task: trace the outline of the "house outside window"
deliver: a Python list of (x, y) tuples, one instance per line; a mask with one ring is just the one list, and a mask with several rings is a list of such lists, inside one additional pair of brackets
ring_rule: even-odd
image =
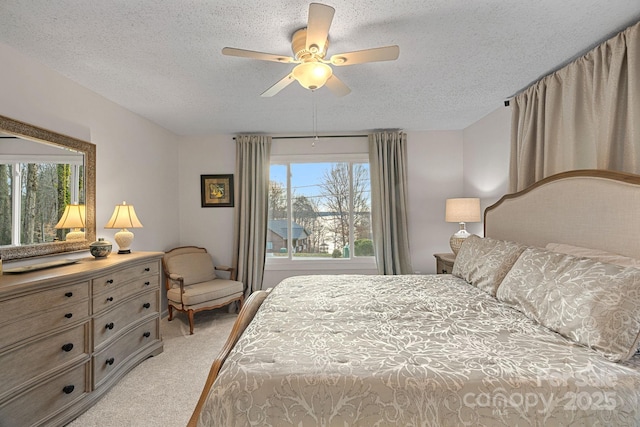
[(371, 197), (368, 155), (332, 155), (316, 156), (312, 159), (307, 156), (294, 156), (272, 157), (270, 172), (268, 232), (267, 239), (267, 264), (308, 262), (322, 263), (323, 268), (333, 262), (344, 266), (349, 263), (363, 263), (374, 264), (371, 225)]

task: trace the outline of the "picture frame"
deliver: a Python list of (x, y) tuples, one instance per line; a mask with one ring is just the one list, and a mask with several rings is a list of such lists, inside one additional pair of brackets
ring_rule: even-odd
[(218, 174), (216, 175), (201, 175), (201, 207), (234, 207), (234, 191), (233, 174)]

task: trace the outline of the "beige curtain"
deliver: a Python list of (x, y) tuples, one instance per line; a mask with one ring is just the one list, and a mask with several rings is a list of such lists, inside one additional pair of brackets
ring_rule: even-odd
[(510, 192), (518, 191), (549, 175), (573, 169), (607, 169), (640, 174), (640, 22), (598, 46), (582, 57), (556, 72), (544, 78), (514, 98), (513, 103), (510, 174)]
[(237, 280), (243, 282), (245, 286), (245, 296), (249, 296), (254, 291), (261, 290), (264, 270), (268, 214), (268, 191), (271, 144), (272, 138), (268, 136), (248, 135), (238, 135), (236, 139), (236, 200), (234, 230), (234, 264), (238, 271)]
[(401, 132), (377, 132), (369, 135), (369, 148), (371, 179), (372, 224), (376, 258), (379, 274), (410, 274), (412, 270), (410, 258), (407, 216), (406, 142), (406, 134)]

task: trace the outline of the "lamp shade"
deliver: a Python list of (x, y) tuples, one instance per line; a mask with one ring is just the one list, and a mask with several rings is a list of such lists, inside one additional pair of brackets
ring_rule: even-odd
[(70, 204), (64, 207), (65, 209), (58, 223), (53, 227), (56, 229), (73, 229), (66, 236), (66, 241), (81, 240), (85, 240), (85, 233), (79, 229), (86, 227), (86, 220), (85, 205), (74, 204)]
[(142, 228), (143, 226), (139, 220), (135, 212), (133, 205), (128, 205), (124, 202), (120, 205), (116, 205), (113, 213), (110, 219), (104, 227), (104, 228), (109, 229), (114, 229), (121, 228), (119, 229), (134, 228)]
[(295, 79), (304, 87), (311, 90), (317, 89), (323, 86), (332, 75), (332, 70), (330, 66), (321, 62), (306, 62), (298, 65), (293, 69), (292, 74)]
[(54, 228), (56, 229), (77, 228), (84, 228), (86, 223), (85, 209), (85, 205), (74, 204), (70, 204), (66, 206), (61, 218)]
[(480, 198), (454, 198), (446, 200), (445, 217), (445, 222), (480, 222)]

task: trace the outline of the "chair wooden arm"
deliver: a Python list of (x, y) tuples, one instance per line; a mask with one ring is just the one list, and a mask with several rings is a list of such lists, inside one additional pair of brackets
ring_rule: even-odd
[(236, 280), (236, 269), (233, 267), (228, 266), (224, 265), (218, 265), (220, 266), (215, 266), (215, 270), (225, 271), (229, 272), (230, 276), (230, 280)]
[(174, 282), (178, 282), (180, 289), (180, 295), (181, 301), (180, 301), (184, 306), (184, 303), (182, 299), (182, 295), (184, 294), (184, 280), (183, 276), (180, 275), (175, 273), (171, 273), (168, 277), (168, 280), (170, 280)]

